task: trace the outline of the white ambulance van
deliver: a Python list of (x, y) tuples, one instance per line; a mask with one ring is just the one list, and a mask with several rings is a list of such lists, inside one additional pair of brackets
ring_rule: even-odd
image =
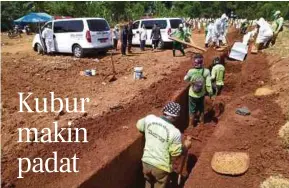
[[(83, 57), (86, 52), (96, 51), (105, 53), (112, 48), (112, 41), (110, 28), (108, 23), (105, 19), (101, 18), (74, 18), (70, 19), (62, 19), (50, 21), (48, 22), (42, 27), (40, 33), (46, 27), (50, 25), (53, 30), (54, 34), (55, 51), (61, 53), (72, 53), (76, 57)], [(39, 34), (36, 34), (33, 41), (32, 45), (33, 49), (39, 53), (45, 49), (45, 46), (43, 49), (44, 41)]]

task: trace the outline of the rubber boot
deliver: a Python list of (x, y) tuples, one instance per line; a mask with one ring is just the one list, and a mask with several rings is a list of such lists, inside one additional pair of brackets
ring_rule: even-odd
[(175, 50), (173, 50), (173, 55), (175, 58)]

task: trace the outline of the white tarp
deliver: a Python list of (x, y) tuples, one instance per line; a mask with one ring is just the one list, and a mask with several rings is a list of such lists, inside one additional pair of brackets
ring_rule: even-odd
[(248, 47), (247, 45), (242, 43), (243, 42), (235, 42), (232, 48), (230, 53), (229, 58), (235, 59), (241, 61), (243, 61), (248, 51)]

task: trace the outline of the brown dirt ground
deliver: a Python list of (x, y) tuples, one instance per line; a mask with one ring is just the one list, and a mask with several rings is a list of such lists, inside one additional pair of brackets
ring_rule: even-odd
[[(209, 123), (196, 130), (187, 129), (185, 134), (194, 134), (206, 142), (201, 143), (196, 142), (190, 152), (191, 156), (198, 156), (198, 161), (186, 183), (185, 187), (200, 188), (227, 188), (236, 187), (240, 188), (249, 187), (259, 187), (262, 181), (272, 175), (279, 174), (289, 177), (289, 154), (281, 145), (278, 135), (278, 130), (289, 119), (286, 115), (288, 112), (288, 83), (289, 79), (288, 72), (288, 66), (289, 58), (283, 58), (277, 55), (273, 56), (262, 53), (256, 55), (249, 54), (245, 63), (237, 63), (233, 61), (227, 61), (226, 66), (226, 81), (225, 92), (216, 100), (225, 101), (225, 110), (219, 120), (214, 133)], [(227, 151), (248, 152), (250, 156), (250, 166), (248, 171), (243, 175), (235, 177), (220, 175), (216, 173), (212, 170), (210, 165), (213, 154), (219, 151)], [(259, 97), (253, 96), (256, 89), (264, 86), (268, 86), (274, 89), (275, 93), (271, 95)], [(251, 111), (252, 115), (244, 117), (235, 114), (235, 108), (244, 106), (248, 107)]]
[[(46, 158), (51, 156), (53, 151), (58, 151), (60, 156), (71, 156), (76, 152), (82, 159), (79, 165), (82, 172), (77, 179), (68, 177), (71, 181), (64, 181), (65, 187), (76, 185), (96, 168), (104, 164), (116, 153), (120, 152), (131, 142), (135, 139), (138, 134), (134, 128), (136, 120), (147, 113), (151, 113), (154, 108), (159, 110), (174, 92), (184, 84), (182, 80), (185, 72), (192, 64), (183, 62), (189, 58), (190, 53), (185, 57), (172, 57), (172, 52), (168, 50), (152, 53), (148, 48), (146, 52), (139, 52), (136, 47), (132, 55), (123, 57), (118, 53), (113, 56), (117, 74), (117, 81), (109, 83), (106, 78), (111, 74), (110, 56), (95, 56), (79, 59), (74, 58), (69, 55), (45, 56), (37, 55), (31, 48), (32, 36), (10, 40), (4, 35), (2, 35), (2, 88), (2, 137), (2, 172), (4, 183), (10, 182), (18, 187), (37, 187), (45, 185), (49, 187), (59, 185), (59, 181), (48, 183), (50, 178), (67, 178), (68, 175), (34, 174), (27, 174), (26, 178), (17, 181), (17, 157), (41, 157)], [(54, 113), (41, 114), (37, 113), (19, 113), (19, 101), (17, 92), (29, 92), (33, 92), (34, 97), (49, 97), (49, 92), (54, 91), (55, 95), (62, 98), (67, 97), (89, 97), (91, 101), (86, 109), (88, 113), (65, 113), (58, 118), (59, 126), (66, 127), (68, 121), (73, 121), (74, 127), (85, 127), (89, 133), (88, 138), (89, 144), (33, 144), (17, 144), (18, 135), (17, 128), (24, 127), (35, 127), (39, 129), (53, 126), (52, 122), (56, 120), (58, 115)], [(137, 81), (133, 80), (133, 70), (134, 66), (143, 66), (146, 79)], [(80, 76), (78, 72), (92, 68), (97, 69), (97, 76), (93, 77)], [(99, 58), (99, 62), (95, 62), (95, 58)], [(24, 47), (18, 48), (17, 43)], [(95, 165), (88, 165), (89, 161)], [(96, 152), (91, 150), (98, 148)], [(28, 102), (33, 102), (32, 98)]]
[[(15, 44), (9, 44), (2, 46), (2, 137), (2, 176), (5, 184), (10, 183), (18, 187), (75, 187), (96, 169), (102, 166), (113, 156), (128, 146), (138, 135), (135, 125), (137, 119), (149, 113), (158, 113), (162, 106), (178, 89), (185, 87), (182, 78), (191, 65), (187, 58), (173, 58), (170, 50), (153, 53), (147, 51), (142, 54), (135, 50), (134, 56), (122, 57), (118, 54), (114, 56), (117, 72), (117, 81), (109, 83), (104, 79), (111, 72), (109, 56), (103, 57), (93, 57), (81, 59), (76, 59), (70, 56), (62, 55), (53, 57), (39, 56), (30, 50), (31, 38), (27, 40), (23, 48), (15, 53)], [(281, 147), (277, 135), (278, 128), (283, 125), (285, 120), (282, 110), (275, 101), (280, 101), (286, 89), (282, 89), (272, 96), (254, 97), (255, 89), (264, 85), (275, 85), (272, 79), (270, 79), (269, 65), (266, 54), (259, 54), (254, 56), (249, 54), (246, 63), (227, 61), (226, 66), (226, 86), (222, 95), (216, 99), (216, 103), (225, 104), (225, 112), (218, 118), (212, 119), (203, 126), (196, 129), (188, 128), (184, 134), (191, 134), (200, 138), (202, 142), (194, 141), (189, 157), (192, 162), (198, 157), (198, 161), (187, 182), (185, 187), (258, 187), (261, 180), (273, 173), (278, 172), (288, 177), (288, 154)], [(18, 127), (50, 127), (57, 114), (49, 113), (44, 115), (40, 114), (18, 114), (18, 98), (17, 92), (21, 91), (26, 92), (31, 91), (38, 97), (48, 96), (48, 92), (53, 91), (60, 97), (88, 97), (93, 100), (87, 108), (88, 114), (70, 114), (66, 113), (60, 117), (59, 124), (64, 127), (67, 121), (73, 120), (75, 126), (88, 128), (89, 144), (16, 144)], [(58, 151), (59, 157), (66, 157), (71, 156), (75, 153), (81, 158), (79, 166), (82, 173), (76, 175), (66, 174), (25, 174), (25, 178), (17, 181), (17, 157), (50, 157), (53, 151)], [(251, 165), (249, 170), (245, 175), (237, 177), (230, 177), (218, 175), (211, 170), (210, 163), (213, 152), (222, 150), (231, 151), (244, 151), (249, 152), (251, 159)], [(139, 81), (132, 80), (132, 68), (137, 65), (144, 66), (144, 72), (147, 79)], [(252, 111), (252, 116), (242, 117), (235, 115), (235, 108), (245, 105)], [(89, 68), (95, 68), (99, 74), (95, 77), (85, 77), (79, 76), (79, 72)], [(205, 53), (207, 66), (214, 56), (220, 54), (211, 49)], [(203, 44), (204, 38), (202, 34), (196, 34), (195, 44)], [(282, 79), (282, 72), (278, 72), (276, 79)], [(194, 164), (192, 163), (187, 165), (189, 171)], [(96, 58), (100, 59), (98, 63), (93, 60)], [(231, 39), (236, 38), (236, 35), (231, 35)], [(5, 39), (1, 38), (5, 45)], [(271, 71), (285, 70), (281, 69)]]

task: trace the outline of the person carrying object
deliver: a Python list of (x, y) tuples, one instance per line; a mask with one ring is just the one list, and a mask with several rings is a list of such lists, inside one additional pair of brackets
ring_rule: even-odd
[[(170, 35), (180, 40), (185, 41), (186, 39), (186, 34), (183, 28), (183, 24), (179, 24), (179, 26), (177, 30)], [(183, 56), (185, 56), (184, 48), (183, 44), (177, 41), (173, 41), (173, 55), (175, 58), (175, 52), (176, 50), (180, 50)]]
[(256, 25), (258, 32), (256, 40), (256, 46), (257, 50), (260, 50), (264, 48), (264, 47), (268, 47), (269, 43), (273, 36), (273, 32), (270, 25), (263, 19), (265, 18), (261, 18), (256, 22), (257, 26)]
[(204, 67), (203, 63), (204, 59), (202, 55), (200, 54), (196, 54), (192, 59), (193, 64), (193, 68), (188, 71), (184, 78), (184, 80), (190, 83), (189, 94), (189, 104), (190, 126), (196, 126), (198, 121), (199, 122), (204, 125), (204, 108), (205, 96), (207, 92), (210, 97), (213, 95), (211, 79), (210, 74), (210, 70)]
[(145, 188), (166, 188), (170, 179), (170, 175), (173, 170), (172, 163), (173, 165), (173, 161), (184, 153), (188, 151), (191, 146), (191, 140), (187, 139), (182, 144), (182, 139), (181, 132), (176, 128), (174, 124), (179, 117), (181, 111), (181, 107), (178, 103), (172, 102), (168, 102), (163, 109), (163, 115), (159, 117), (155, 115), (148, 115), (137, 122), (136, 126), (139, 131), (144, 135), (145, 139), (145, 145), (143, 154), (142, 159), (143, 172), (145, 180)]

